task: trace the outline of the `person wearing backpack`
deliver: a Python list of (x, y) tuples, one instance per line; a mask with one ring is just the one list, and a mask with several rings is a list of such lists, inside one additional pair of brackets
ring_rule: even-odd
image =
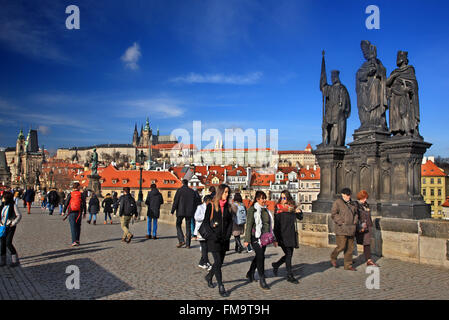
[(303, 216), (302, 210), (296, 206), (295, 202), (288, 190), (283, 190), (278, 201), (275, 208), (274, 227), (274, 233), (278, 243), (285, 254), (279, 261), (272, 263), (273, 271), (274, 275), (277, 276), (279, 267), (284, 263), (286, 264), (287, 274), (287, 281), (296, 284), (300, 283), (294, 278), (292, 270), (292, 258), (295, 247), (298, 247), (296, 227), (296, 219), (302, 220)]
[(3, 234), (0, 238), (1, 249), (0, 256), (0, 267), (5, 266), (6, 264), (6, 249), (10, 250), (11, 258), (11, 263), (10, 267), (16, 267), (20, 264), (16, 250), (12, 243), (17, 224), (19, 223), (22, 217), (21, 213), (18, 207), (15, 203), (13, 194), (9, 192), (3, 192), (2, 203), (0, 207), (0, 211), (1, 215), (0, 224), (3, 230)]
[(244, 252), (244, 248), (241, 242), (240, 237), (244, 232), (244, 228), (246, 221), (246, 209), (243, 204), (243, 200), (240, 193), (236, 193), (233, 198), (232, 213), (233, 211), (233, 228), (232, 233), (234, 237), (235, 241), (235, 252), (240, 253)]
[(69, 218), (70, 225), (72, 238), (72, 247), (80, 245), (80, 241), (81, 223), (82, 219), (86, 217), (86, 200), (84, 196), (80, 191), (80, 185), (77, 181), (73, 185), (73, 191), (67, 196), (63, 212), (64, 212), (63, 221)]
[(107, 224), (107, 219), (109, 215), (110, 223), (110, 224), (114, 223), (112, 221), (111, 213), (113, 212), (113, 206), (114, 202), (110, 195), (110, 193), (108, 193), (107, 195), (106, 193), (106, 197), (102, 202), (102, 208), (104, 209), (105, 219), (104, 224)]
[(100, 210), (100, 205), (99, 200), (94, 192), (93, 194), (92, 192), (92, 196), (89, 202), (89, 206), (88, 210), (89, 214), (89, 218), (87, 222), (88, 223), (90, 224), (93, 216), (93, 224), (96, 225), (96, 217), (98, 213)]
[(48, 194), (49, 212), (49, 215), (53, 215), (54, 209), (58, 204), (59, 202), (59, 197), (57, 193), (56, 188), (52, 188), (50, 192)]
[(129, 224), (134, 214), (137, 219), (138, 212), (137, 211), (137, 206), (135, 200), (130, 193), (130, 187), (124, 187), (123, 190), (124, 194), (120, 197), (119, 202), (120, 203), (119, 208), (119, 214), (121, 222), (121, 227), (124, 233), (123, 232), (122, 242), (130, 243), (131, 239), (133, 238), (133, 234), (129, 230)]

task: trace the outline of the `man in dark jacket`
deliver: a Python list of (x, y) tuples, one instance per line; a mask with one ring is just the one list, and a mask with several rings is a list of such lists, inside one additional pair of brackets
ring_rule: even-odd
[(50, 192), (48, 193), (49, 211), (49, 215), (53, 215), (54, 209), (54, 208), (58, 206), (59, 200), (59, 198), (56, 188), (52, 188)]
[[(191, 219), (193, 218), (196, 208), (196, 198), (194, 190), (188, 187), (188, 180), (182, 179), (183, 186), (177, 190), (174, 200), (171, 212), (172, 215), (176, 211), (177, 220), (176, 221), (177, 234), (179, 243), (176, 247), (180, 248), (186, 244), (186, 248), (190, 248), (191, 234)], [(184, 218), (185, 218), (186, 233), (186, 237), (184, 241), (184, 235), (181, 226)]]
[[(102, 202), (102, 206), (104, 209), (105, 216), (105, 220), (104, 224), (107, 224), (107, 218), (109, 217), (111, 225), (113, 223), (111, 215), (113, 211), (114, 201), (111, 197), (109, 192), (107, 195), (106, 193), (106, 197)], [(118, 200), (117, 201), (118, 203)]]
[(123, 190), (124, 194), (120, 197), (119, 202), (119, 214), (121, 222), (121, 227), (124, 233), (121, 241), (129, 243), (133, 237), (133, 234), (129, 230), (129, 224), (134, 214), (136, 218), (138, 214), (136, 202), (132, 195), (130, 193), (130, 187), (124, 187)]
[[(146, 239), (157, 239), (157, 221), (160, 215), (160, 206), (164, 203), (162, 195), (157, 188), (156, 184), (152, 184), (151, 189), (148, 193), (145, 203), (148, 207), (147, 214), (147, 234)], [(153, 225), (153, 231), (151, 235), (151, 227), (152, 223)]]
[(335, 267), (337, 267), (337, 257), (340, 252), (344, 251), (344, 269), (347, 270), (356, 271), (352, 266), (352, 254), (354, 246), (354, 239), (358, 218), (357, 209), (351, 201), (351, 191), (348, 187), (341, 190), (342, 198), (337, 199), (333, 204), (331, 212), (331, 218), (333, 219), (335, 227), (336, 241), (337, 246), (331, 255), (331, 264)]
[(24, 195), (24, 201), (26, 202), (27, 206), (28, 214), (30, 214), (30, 211), (32, 203), (34, 202), (35, 194), (34, 190), (30, 187), (28, 187)]

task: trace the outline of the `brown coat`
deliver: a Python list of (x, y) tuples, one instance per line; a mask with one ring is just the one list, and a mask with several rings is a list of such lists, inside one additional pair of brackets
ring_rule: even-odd
[(354, 236), (356, 231), (356, 225), (358, 221), (358, 217), (357, 210), (356, 206), (351, 203), (345, 203), (343, 199), (339, 198), (333, 204), (331, 212), (331, 216), (334, 222), (335, 226), (335, 234), (338, 236)]
[[(362, 204), (360, 202), (356, 202), (359, 218), (358, 229), (356, 232), (356, 236), (357, 242), (358, 244), (369, 245), (371, 244), (371, 237), (373, 224), (371, 216), (370, 209), (368, 203)], [(366, 224), (366, 227), (363, 233), (359, 232), (361, 231), (361, 226), (362, 222)]]

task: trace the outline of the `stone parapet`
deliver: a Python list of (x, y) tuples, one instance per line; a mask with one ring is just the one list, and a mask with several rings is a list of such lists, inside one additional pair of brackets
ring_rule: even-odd
[[(373, 228), (371, 245), (372, 253), (378, 256), (397, 259), (410, 262), (447, 267), (449, 268), (449, 221), (426, 219), (421, 220), (380, 217), (373, 216), (373, 222), (374, 226)], [(300, 243), (317, 247), (335, 247), (335, 241), (334, 224), (329, 213), (305, 213), (302, 221), (298, 222), (298, 230)], [(363, 247), (359, 245), (358, 248), (359, 252), (363, 252)]]

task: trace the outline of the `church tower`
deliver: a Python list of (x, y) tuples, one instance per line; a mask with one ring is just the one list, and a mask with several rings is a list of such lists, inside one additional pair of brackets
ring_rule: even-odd
[(135, 124), (135, 127), (133, 135), (133, 141), (132, 143), (134, 147), (137, 147), (139, 143), (139, 137), (137, 128), (137, 124)]
[(149, 122), (149, 118), (147, 116), (146, 124), (141, 137), (142, 142), (141, 146), (144, 147), (150, 147), (151, 143), (152, 130), (151, 130)]

